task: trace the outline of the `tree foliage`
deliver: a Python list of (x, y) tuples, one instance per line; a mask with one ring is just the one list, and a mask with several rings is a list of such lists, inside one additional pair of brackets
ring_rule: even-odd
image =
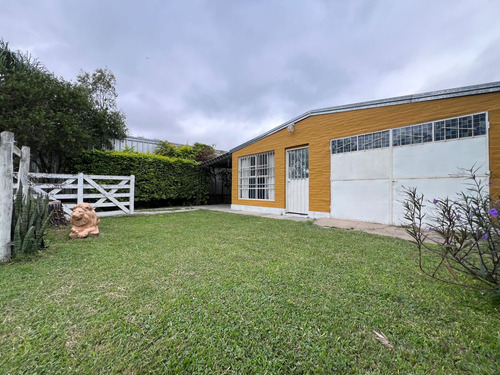
[(75, 83), (66, 81), (49, 72), (38, 62), (28, 55), (18, 51), (14, 52), (9, 49), (8, 43), (0, 41), (0, 131), (8, 130), (14, 133), (18, 144), (29, 146), (31, 150), (31, 158), (41, 172), (50, 172), (55, 173), (64, 171), (69, 160), (82, 151), (93, 148), (111, 148), (111, 139), (123, 139), (126, 134), (125, 116), (116, 109), (116, 92), (114, 88), (116, 81), (110, 71), (106, 69), (97, 70), (95, 75), (79, 74), (90, 79)]
[(199, 162), (203, 162), (211, 159), (216, 156), (215, 147), (200, 143), (194, 143), (194, 145), (176, 145), (167, 141), (161, 141), (157, 146), (155, 153), (156, 154), (163, 156), (194, 160)]
[(28, 53), (24, 53), (20, 51), (11, 51), (9, 47), (9, 43), (0, 38), (0, 65), (3, 69), (0, 72), (0, 77), (2, 77), (7, 73), (11, 73), (16, 71), (25, 70), (29, 70), (46, 71), (46, 69), (39, 61), (35, 59)]
[(116, 89), (116, 79), (113, 73), (107, 68), (98, 68), (92, 73), (81, 71), (77, 78), (78, 83), (89, 90), (95, 105), (99, 110), (117, 111), (117, 107), (116, 100), (118, 96)]

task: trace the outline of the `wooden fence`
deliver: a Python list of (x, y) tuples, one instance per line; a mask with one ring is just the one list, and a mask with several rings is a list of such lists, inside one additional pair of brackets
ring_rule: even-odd
[[(55, 174), (29, 173), (29, 183), (30, 187), (34, 192), (39, 194), (48, 195), (50, 200), (59, 200), (63, 203), (63, 208), (66, 214), (70, 215), (74, 206), (80, 203), (91, 203), (96, 210), (99, 217), (112, 216), (120, 214), (134, 214), (134, 200), (135, 176), (114, 176), (94, 175), (74, 174)], [(102, 180), (105, 182), (98, 184), (96, 180)], [(111, 208), (119, 208), (114, 210)]]
[[(30, 148), (25, 146), (20, 149), (14, 145), (14, 133), (5, 131), (0, 134), (0, 262), (4, 262), (10, 260), (11, 254), (11, 248), (10, 244), (11, 240), (11, 221), (13, 206), (13, 195), (18, 188), (21, 181), (23, 188), (23, 194), (27, 194), (28, 190), (28, 176), (30, 161)], [(20, 157), (18, 173), (14, 172), (14, 156)], [(17, 177), (17, 181), (13, 182), (15, 177)]]
[[(30, 159), (30, 148), (25, 146), (20, 149), (14, 145), (14, 133), (5, 131), (0, 134), (0, 263), (11, 259), (11, 222), (13, 207), (13, 198), (21, 182), (23, 187), (23, 195), (27, 194), (30, 189), (37, 194), (48, 195), (50, 200), (60, 200), (67, 215), (71, 214), (74, 205), (85, 202), (93, 205), (100, 217), (122, 214), (132, 214), (134, 210), (134, 198), (135, 176), (111, 176), (55, 174), (29, 173)], [(20, 156), (18, 172), (14, 170), (14, 156)], [(100, 185), (95, 180), (104, 180)], [(119, 210), (113, 210), (115, 206)]]

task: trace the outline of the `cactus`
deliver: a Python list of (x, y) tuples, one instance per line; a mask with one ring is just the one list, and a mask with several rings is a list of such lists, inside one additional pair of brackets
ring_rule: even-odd
[(48, 208), (49, 198), (44, 196), (40, 197), (35, 197), (31, 192), (25, 197), (23, 197), (22, 190), (22, 186), (20, 186), (14, 200), (14, 206), (12, 218), (12, 231), (11, 235), (13, 248), (13, 257), (29, 254), (45, 247), (44, 239), (44, 235), (50, 220), (52, 213), (49, 213)]

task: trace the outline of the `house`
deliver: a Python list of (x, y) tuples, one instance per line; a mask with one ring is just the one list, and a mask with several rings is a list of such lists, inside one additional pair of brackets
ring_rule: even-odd
[(118, 151), (122, 151), (128, 148), (133, 148), (135, 151), (143, 153), (154, 153), (158, 144), (161, 141), (157, 139), (149, 139), (141, 137), (127, 137), (122, 140), (115, 139), (112, 141), (113, 145), (113, 150)]
[(403, 197), (401, 187), (416, 187), (428, 199), (450, 196), (466, 188), (463, 168), (477, 167), (477, 176), (500, 176), (500, 81), (472, 86), (372, 101), (309, 111), (271, 130), (232, 149), (232, 209), (278, 214), (298, 214), (316, 218), (339, 218), (391, 224), (401, 224), (404, 211), (400, 202)]

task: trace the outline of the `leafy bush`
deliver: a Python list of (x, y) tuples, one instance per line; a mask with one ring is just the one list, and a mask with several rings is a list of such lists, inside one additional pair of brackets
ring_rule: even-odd
[(52, 213), (49, 213), (48, 206), (49, 201), (48, 197), (35, 197), (30, 193), (24, 198), (22, 192), (22, 187), (20, 187), (15, 197), (13, 208), (11, 237), (12, 239), (12, 258), (33, 253), (34, 251), (45, 248), (44, 238), (45, 232), (50, 220)]
[(203, 162), (211, 159), (216, 157), (216, 151), (214, 147), (215, 146), (211, 146), (197, 142), (192, 145), (176, 145), (171, 143), (167, 141), (160, 141), (156, 147), (155, 154), (170, 157), (174, 157), (186, 159), (191, 159), (199, 162)]
[[(491, 290), (500, 296), (500, 227), (499, 223), (500, 201), (492, 199), (488, 191), (486, 182), (476, 176), (472, 168), (469, 177), (470, 182), (467, 191), (461, 193), (454, 199), (446, 198), (427, 201), (430, 205), (430, 210), (424, 213), (424, 196), (414, 188), (405, 189), (407, 200), (403, 202), (405, 210), (405, 218), (409, 223), (406, 230), (413, 238), (419, 253), (419, 266), (423, 273), (433, 278), (449, 283)], [(480, 282), (471, 284), (472, 279)]]
[(69, 172), (102, 175), (135, 175), (135, 202), (138, 207), (143, 206), (186, 204), (200, 204), (206, 201), (208, 194), (208, 189), (205, 183), (205, 174), (199, 169), (199, 164), (193, 160), (166, 157), (152, 154), (92, 150), (84, 153), (73, 159), (73, 165)]

